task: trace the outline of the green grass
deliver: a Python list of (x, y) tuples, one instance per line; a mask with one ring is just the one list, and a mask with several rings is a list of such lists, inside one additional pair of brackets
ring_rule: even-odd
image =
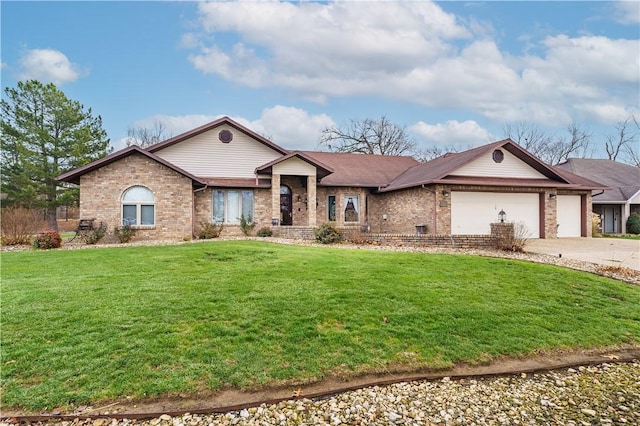
[(640, 234), (595, 234), (592, 236), (600, 238), (612, 238), (623, 239), (636, 240), (640, 240)]
[(2, 406), (41, 410), (58, 406), (84, 404), (127, 396), (140, 398), (234, 387), (245, 388), (310, 381), (334, 374), (340, 376), (405, 369), (448, 367), (456, 362), (482, 362), (501, 355), (516, 356), (542, 350), (640, 343), (640, 288), (598, 276), (550, 266), (510, 260), (457, 255), (386, 252), (351, 249), (285, 246), (253, 241), (213, 242), (173, 246), (18, 252), (2, 254)]

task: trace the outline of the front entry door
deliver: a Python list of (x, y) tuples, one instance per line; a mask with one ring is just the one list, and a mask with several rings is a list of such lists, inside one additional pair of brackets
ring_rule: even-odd
[(604, 216), (603, 233), (617, 233), (621, 232), (618, 219), (620, 210), (618, 206), (605, 206), (603, 210)]
[(284, 226), (292, 226), (292, 194), (290, 188), (283, 184), (280, 189), (280, 224)]

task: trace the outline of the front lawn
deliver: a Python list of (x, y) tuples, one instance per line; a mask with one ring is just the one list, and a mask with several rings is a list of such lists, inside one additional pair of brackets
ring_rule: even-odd
[(139, 398), (233, 387), (246, 388), (316, 380), (332, 374), (341, 376), (403, 369), (442, 368), (457, 362), (482, 362), (501, 355), (516, 356), (546, 349), (606, 346), (627, 343), (640, 344), (640, 288), (602, 277), (556, 267), (518, 261), (459, 255), (405, 253), (318, 247), (285, 246), (253, 241), (215, 241), (174, 246), (16, 252), (2, 254), (2, 344), (1, 348), (2, 406), (42, 410), (59, 406), (92, 403), (119, 397)]

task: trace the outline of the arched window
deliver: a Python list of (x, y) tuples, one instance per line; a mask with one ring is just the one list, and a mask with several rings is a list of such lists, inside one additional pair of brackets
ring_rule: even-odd
[(133, 186), (124, 192), (122, 196), (122, 224), (133, 226), (151, 226), (155, 225), (155, 198), (152, 192), (147, 188), (143, 186)]

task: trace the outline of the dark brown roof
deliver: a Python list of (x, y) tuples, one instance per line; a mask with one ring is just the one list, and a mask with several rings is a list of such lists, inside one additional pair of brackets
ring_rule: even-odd
[[(418, 186), (426, 184), (443, 183), (451, 184), (456, 183), (470, 184), (470, 179), (475, 184), (498, 186), (505, 185), (524, 186), (533, 182), (527, 183), (528, 179), (503, 179), (487, 177), (469, 178), (455, 175), (456, 170), (484, 155), (489, 153), (498, 148), (506, 150), (548, 178), (552, 183), (553, 187), (561, 186), (569, 188), (592, 189), (603, 189), (602, 185), (555, 168), (544, 163), (525, 150), (510, 139), (506, 139), (458, 153), (450, 153), (423, 164), (418, 165), (408, 170), (381, 190), (383, 192)], [(543, 186), (544, 178), (536, 181), (536, 186)]]
[(594, 194), (593, 202), (626, 202), (640, 191), (640, 168), (610, 160), (604, 159), (584, 159), (572, 158), (557, 166), (557, 167), (588, 179), (595, 180), (608, 186), (610, 188), (601, 194)]
[(234, 128), (252, 138), (253, 138), (279, 153), (284, 155), (288, 153), (289, 151), (275, 144), (264, 137), (256, 133), (236, 122), (227, 116), (221, 118), (166, 140), (146, 148), (150, 152), (156, 152), (192, 137), (210, 130), (224, 124)]
[(414, 158), (406, 156), (387, 156), (367, 154), (323, 152), (304, 151), (303, 154), (333, 170), (333, 173), (321, 179), (320, 186), (348, 186), (377, 188), (386, 185), (409, 168), (419, 164)]
[(175, 171), (192, 180), (195, 185), (200, 186), (205, 186), (205, 183), (197, 177), (169, 162), (135, 145), (128, 147), (85, 165), (60, 175), (56, 177), (56, 180), (77, 184), (80, 184), (80, 176), (87, 173), (105, 166), (128, 156), (135, 154), (139, 154), (151, 159)]
[(260, 167), (256, 168), (256, 173), (271, 173), (273, 166), (294, 157), (298, 158), (302, 160), (315, 167), (316, 167), (318, 173), (317, 174), (318, 178), (322, 178), (332, 173), (333, 173), (333, 169), (330, 167), (312, 158), (303, 152), (299, 151), (294, 151), (286, 155), (278, 158)]

